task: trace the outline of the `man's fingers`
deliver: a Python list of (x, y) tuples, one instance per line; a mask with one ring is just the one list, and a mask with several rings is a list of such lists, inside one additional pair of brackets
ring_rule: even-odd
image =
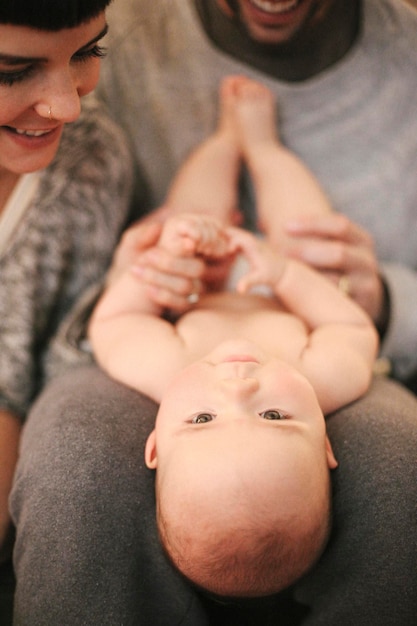
[(299, 217), (288, 222), (285, 226), (287, 234), (296, 237), (315, 237), (338, 240), (348, 243), (366, 246), (372, 246), (372, 239), (365, 229), (348, 219), (345, 215), (334, 213), (315, 217)]

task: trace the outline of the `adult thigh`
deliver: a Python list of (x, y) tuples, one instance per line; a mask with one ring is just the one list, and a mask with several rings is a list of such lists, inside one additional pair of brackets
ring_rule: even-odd
[(205, 625), (206, 621), (197, 598), (166, 560), (159, 544), (156, 530), (153, 474), (144, 465), (143, 454), (146, 438), (154, 424), (156, 406), (150, 400), (111, 380), (94, 366), (74, 370), (52, 382), (37, 401), (25, 426), (16, 477), (11, 499), (11, 508), (17, 531), (14, 559), (17, 582), (14, 623), (20, 626), (137, 625), (142, 626)]
[(311, 607), (309, 615), (303, 622), (303, 626), (328, 626), (333, 623), (342, 626), (400, 626), (412, 626), (416, 624), (417, 606), (417, 398), (399, 385), (384, 378), (377, 378), (366, 397), (332, 415), (328, 420), (328, 432), (340, 466), (333, 472), (334, 510), (334, 528), (328, 547), (316, 568), (295, 589), (295, 598)]

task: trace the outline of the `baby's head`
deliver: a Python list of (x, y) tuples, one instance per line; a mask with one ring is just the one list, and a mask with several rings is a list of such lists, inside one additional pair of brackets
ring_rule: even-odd
[(225, 596), (259, 596), (273, 594), (288, 586), (310, 569), (323, 551), (330, 530), (330, 484), (329, 469), (337, 466), (325, 433), (324, 419), (314, 393), (308, 382), (291, 368), (279, 362), (263, 364), (247, 361), (221, 361), (221, 365), (201, 362), (187, 369), (177, 377), (165, 395), (159, 411), (155, 430), (150, 436), (146, 449), (146, 460), (149, 467), (157, 468), (157, 514), (160, 537), (168, 556), (183, 575), (198, 586), (212, 593)]
[(261, 450), (246, 455), (247, 446), (256, 446), (256, 441), (248, 437), (245, 448), (241, 447), (242, 439), (234, 445), (219, 445), (202, 455), (198, 452), (178, 456), (174, 462), (166, 465), (163, 472), (157, 471), (157, 514), (159, 533), (166, 553), (180, 572), (195, 584), (213, 593), (228, 596), (260, 596), (275, 593), (286, 587), (302, 576), (316, 561), (324, 548), (330, 528), (330, 498), (329, 477), (324, 450), (321, 458), (295, 459), (287, 457), (274, 463), (272, 445), (263, 457)]

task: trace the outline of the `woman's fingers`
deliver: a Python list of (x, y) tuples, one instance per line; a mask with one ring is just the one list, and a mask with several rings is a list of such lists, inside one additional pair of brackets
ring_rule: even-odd
[(192, 303), (189, 296), (193, 295), (194, 299), (201, 294), (203, 288), (202, 277), (205, 271), (205, 264), (201, 259), (194, 257), (174, 257), (167, 251), (159, 247), (155, 247), (143, 253), (137, 260), (131, 269), (148, 287), (152, 299), (161, 306), (180, 311), (188, 307)]

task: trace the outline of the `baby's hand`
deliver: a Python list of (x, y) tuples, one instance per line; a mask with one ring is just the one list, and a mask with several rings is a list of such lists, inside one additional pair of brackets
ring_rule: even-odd
[(164, 224), (158, 245), (176, 256), (184, 256), (188, 257), (197, 255), (209, 258), (220, 258), (226, 256), (232, 252), (231, 245), (226, 230), (217, 219), (210, 216), (199, 214), (184, 213), (170, 217)]
[(229, 228), (228, 231), (231, 242), (235, 249), (239, 250), (246, 258), (249, 264), (249, 271), (239, 281), (237, 285), (237, 291), (241, 293), (246, 293), (256, 286), (265, 285), (273, 289), (279, 282), (283, 274), (287, 261), (284, 256), (275, 251), (271, 245), (265, 240), (258, 237), (247, 231), (236, 228)]

